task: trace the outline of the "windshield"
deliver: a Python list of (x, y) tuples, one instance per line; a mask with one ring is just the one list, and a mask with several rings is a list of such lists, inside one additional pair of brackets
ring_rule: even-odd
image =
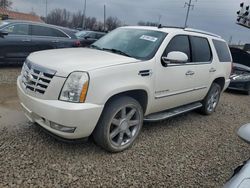
[(8, 24), (8, 22), (2, 21), (0, 21), (0, 27), (1, 27)]
[(100, 50), (109, 50), (110, 52), (117, 53), (128, 56), (138, 59), (147, 60), (152, 58), (155, 54), (167, 34), (163, 32), (158, 31), (141, 29), (123, 28), (118, 28), (105, 36), (93, 44), (92, 47), (94, 47)]

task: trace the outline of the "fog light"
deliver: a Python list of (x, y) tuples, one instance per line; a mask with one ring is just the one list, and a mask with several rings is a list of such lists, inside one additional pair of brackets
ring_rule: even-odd
[(50, 122), (50, 126), (51, 128), (62, 132), (73, 133), (74, 133), (74, 132), (76, 128), (77, 127), (69, 127), (57, 124), (58, 123)]

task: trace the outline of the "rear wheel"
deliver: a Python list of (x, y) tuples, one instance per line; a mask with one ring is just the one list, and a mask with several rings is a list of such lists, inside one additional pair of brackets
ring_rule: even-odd
[(112, 152), (119, 152), (124, 150), (130, 147), (138, 136), (142, 126), (143, 122), (143, 112), (142, 108), (138, 102), (134, 99), (130, 97), (120, 97), (113, 100), (109, 103), (105, 107), (102, 115), (94, 131), (93, 136), (94, 139), (97, 144), (106, 150)]
[(206, 115), (208, 115), (212, 114), (215, 110), (219, 102), (221, 91), (221, 87), (217, 83), (213, 83), (207, 95), (203, 101), (202, 100), (202, 105), (203, 105), (201, 109), (201, 112)]

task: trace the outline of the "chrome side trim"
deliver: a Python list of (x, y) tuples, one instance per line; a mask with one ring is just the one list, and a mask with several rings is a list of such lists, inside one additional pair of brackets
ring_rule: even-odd
[(178, 92), (176, 92), (160, 96), (156, 96), (155, 99), (159, 99), (163, 98), (177, 95), (186, 93), (195, 91), (205, 89), (208, 87), (204, 86), (203, 87), (199, 87), (185, 90)]

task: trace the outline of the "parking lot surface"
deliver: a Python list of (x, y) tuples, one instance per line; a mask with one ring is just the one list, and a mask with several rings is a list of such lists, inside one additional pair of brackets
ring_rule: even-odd
[[(16, 94), (16, 87), (13, 81), (0, 83), (0, 187), (118, 187), (210, 187), (221, 187), (230, 176), (234, 168), (250, 157), (250, 147), (236, 136), (237, 128), (244, 124), (250, 122), (250, 96), (234, 93), (224, 93), (216, 112), (210, 116), (203, 116), (195, 112), (189, 113), (157, 123), (145, 123), (138, 139), (131, 149), (117, 154), (110, 154), (95, 145), (92, 140), (80, 143), (66, 143), (56, 140), (45, 133), (35, 125), (28, 122), (21, 111)], [(16, 78), (14, 72), (12, 77)]]

